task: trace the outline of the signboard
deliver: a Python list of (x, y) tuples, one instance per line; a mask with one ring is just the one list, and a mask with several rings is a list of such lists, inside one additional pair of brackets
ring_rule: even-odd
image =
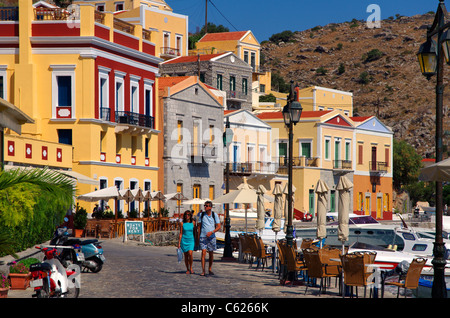
[(144, 226), (143, 221), (125, 221), (125, 230), (124, 241), (127, 241), (127, 237), (130, 235), (140, 235), (141, 237), (142, 242), (144, 242)]

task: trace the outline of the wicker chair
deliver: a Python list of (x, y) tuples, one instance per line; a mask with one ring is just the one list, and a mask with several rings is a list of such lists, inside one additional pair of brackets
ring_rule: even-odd
[(426, 263), (427, 259), (421, 258), (415, 258), (411, 263), (406, 274), (404, 278), (399, 275), (399, 282), (386, 282), (385, 285), (392, 285), (398, 287), (397, 294), (398, 299), (400, 292), (400, 288), (405, 288), (405, 298), (406, 296), (406, 289), (417, 289), (421, 272), (423, 268)]
[(264, 270), (264, 266), (267, 266), (267, 261), (273, 257), (273, 255), (269, 253), (266, 253), (266, 249), (264, 244), (261, 238), (254, 237), (255, 241), (257, 250), (257, 258), (258, 262), (257, 269), (259, 268), (260, 262), (262, 266), (262, 270)]
[(293, 246), (289, 246), (285, 243), (280, 245), (281, 246), (285, 261), (286, 267), (285, 274), (285, 278), (289, 277), (289, 273), (293, 275), (293, 279), (291, 279), (291, 284), (292, 286), (294, 282), (297, 278), (297, 272), (307, 270), (307, 268), (304, 262), (298, 258), (296, 254), (295, 247)]
[(251, 252), (248, 242), (247, 237), (247, 235), (243, 234), (239, 234), (239, 241), (241, 245), (241, 250), (243, 257), (244, 262), (250, 262)]
[[(335, 249), (322, 249), (318, 250), (309, 248), (303, 251), (307, 268), (308, 268), (308, 276), (311, 278), (320, 278), (321, 280), (319, 292), (319, 296), (323, 288), (326, 292), (326, 280), (332, 277), (339, 278), (341, 274), (339, 262), (331, 261), (330, 258), (339, 258), (339, 250)], [(305, 295), (308, 289), (308, 284), (305, 291)], [(325, 278), (325, 284), (323, 283)]]
[[(366, 296), (366, 292), (367, 286), (373, 286), (374, 282), (370, 278), (373, 273), (373, 269), (365, 265), (373, 264), (372, 258), (374, 260), (375, 258), (373, 254), (363, 253), (355, 252), (357, 253), (352, 253), (341, 256), (342, 265), (344, 273), (344, 284), (352, 287), (356, 287), (356, 295), (358, 298), (358, 291), (357, 287), (364, 287), (364, 297)], [(350, 294), (353, 295), (353, 292)]]

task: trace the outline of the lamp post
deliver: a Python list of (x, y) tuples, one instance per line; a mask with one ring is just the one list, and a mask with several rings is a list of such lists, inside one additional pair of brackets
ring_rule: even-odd
[[(222, 260), (226, 260), (231, 261), (235, 260), (232, 254), (232, 248), (230, 230), (231, 226), (229, 210), (229, 202), (225, 206), (225, 243), (223, 255)], [(223, 138), (224, 145), (226, 149), (226, 158), (227, 158), (225, 163), (226, 167), (225, 173), (226, 177), (226, 193), (229, 193), (229, 165), (228, 161), (229, 157), (229, 145), (233, 138), (233, 132), (230, 128), (229, 116), (226, 120), (226, 126), (225, 124), (226, 129), (224, 133)]]
[[(450, 64), (449, 56), (450, 40), (450, 36), (449, 32), (450, 24), (445, 22), (445, 17), (447, 11), (443, 0), (440, 0), (433, 24), (427, 31), (427, 41), (421, 45), (417, 54), (422, 74), (429, 80), (432, 76), (436, 74), (436, 125), (435, 140), (436, 162), (442, 161), (443, 149), (442, 137), (443, 135), (443, 93), (444, 89), (443, 80), (443, 76), (444, 56), (448, 64)], [(435, 196), (436, 206), (436, 229), (433, 253), (434, 257), (432, 261), (434, 272), (434, 277), (432, 289), (432, 298), (447, 298), (447, 293), (445, 279), (445, 267), (446, 263), (445, 254), (445, 246), (443, 242), (442, 232), (443, 228), (443, 186), (442, 182), (436, 182)], [(433, 38), (435, 35), (437, 43)]]
[(292, 172), (293, 150), (293, 126), (299, 122), (301, 116), (302, 110), (301, 104), (297, 101), (297, 97), (294, 91), (294, 85), (292, 80), (291, 82), (290, 91), (287, 100), (287, 104), (282, 110), (285, 125), (288, 129), (289, 138), (288, 175), (288, 221), (286, 233), (286, 241), (288, 246), (293, 246), (293, 236), (292, 203), (292, 178), (293, 180)]

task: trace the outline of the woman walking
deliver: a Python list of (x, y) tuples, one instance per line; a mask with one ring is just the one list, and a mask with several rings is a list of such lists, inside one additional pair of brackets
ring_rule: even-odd
[(194, 234), (195, 225), (195, 221), (192, 217), (192, 212), (188, 210), (183, 213), (183, 220), (180, 228), (179, 241), (178, 248), (180, 248), (184, 254), (185, 264), (187, 269), (186, 274), (192, 274), (195, 272), (192, 270), (193, 260), (193, 253), (195, 241)]

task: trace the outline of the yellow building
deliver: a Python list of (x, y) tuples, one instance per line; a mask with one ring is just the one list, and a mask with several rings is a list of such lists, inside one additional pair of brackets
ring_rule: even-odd
[(182, 14), (174, 13), (172, 8), (163, 0), (142, 0), (138, 1), (130, 0), (99, 0), (85, 1), (80, 0), (72, 2), (75, 4), (88, 3), (95, 5), (97, 11), (114, 12), (114, 17), (126, 22), (136, 25), (140, 25), (145, 29), (151, 31), (146, 35), (148, 41), (152, 42), (155, 46), (155, 56), (162, 58), (166, 60), (179, 56), (183, 56), (188, 55), (188, 17)]
[[(293, 183), (295, 190), (294, 208), (298, 216), (308, 212), (315, 216), (317, 203), (317, 196), (314, 190), (319, 179), (324, 181), (330, 189), (328, 196), (328, 211), (337, 213), (338, 199), (338, 192), (336, 188), (341, 175), (347, 176), (354, 184), (351, 193), (352, 200), (350, 208), (354, 213), (371, 215), (378, 219), (392, 219), (392, 131), (373, 116), (369, 117), (350, 117), (345, 114), (353, 109), (345, 107), (349, 101), (345, 99), (349, 94), (338, 95), (339, 91), (320, 88), (315, 90), (303, 90), (313, 93), (310, 104), (302, 102), (310, 99), (300, 99), (303, 109), (300, 121), (294, 128), (293, 157)], [(275, 183), (287, 183), (288, 132), (285, 126), (282, 112), (263, 112), (257, 116), (272, 127), (273, 144), (272, 149), (272, 161), (278, 165), (277, 174), (272, 180), (271, 188), (273, 190)], [(333, 110), (311, 110), (314, 106), (331, 105), (330, 99), (343, 97), (344, 105), (340, 106), (336, 103)]]
[[(137, 188), (159, 190), (163, 179), (159, 151), (161, 122), (155, 96), (155, 80), (161, 58), (155, 57), (155, 45), (144, 38), (147, 31), (139, 25), (132, 25), (114, 18), (113, 13), (96, 11), (94, 5), (82, 4), (71, 8), (70, 12), (61, 8), (41, 9), (33, 8), (29, 0), (19, 0), (19, 8), (8, 9), (8, 14), (0, 15), (9, 21), (0, 21), (0, 39), (3, 43), (0, 56), (1, 74), (8, 100), (33, 119), (35, 123), (23, 125), (21, 137), (12, 133), (6, 139), (6, 143), (15, 143), (17, 162), (27, 165), (48, 163), (52, 167), (69, 168), (95, 182), (78, 184), (77, 195), (115, 185), (121, 188)], [(93, 204), (80, 201), (80, 205), (92, 212)], [(127, 209), (121, 201), (117, 207), (123, 211)], [(13, 161), (7, 154), (4, 160)]]
[(311, 86), (301, 89), (297, 89), (298, 99), (302, 106), (304, 110), (320, 111), (321, 110), (338, 110), (342, 112), (349, 117), (353, 116), (353, 94), (349, 92), (333, 89), (316, 86)]

